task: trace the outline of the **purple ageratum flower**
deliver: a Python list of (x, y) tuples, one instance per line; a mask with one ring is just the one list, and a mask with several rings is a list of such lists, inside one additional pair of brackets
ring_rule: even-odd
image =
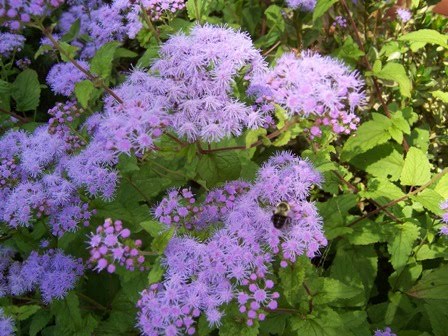
[(120, 10), (116, 7), (106, 4), (105, 4), (92, 11), (91, 10), (87, 29), (90, 37), (94, 40), (96, 45), (102, 45), (108, 42), (115, 41), (123, 41), (126, 35), (126, 26), (123, 24), (124, 20), (124, 16), (120, 14)]
[[(284, 108), (289, 116), (298, 115), (312, 120), (315, 126), (322, 127), (330, 127), (336, 134), (343, 133), (348, 134), (357, 127), (359, 120), (354, 111), (365, 104), (365, 96), (362, 90), (364, 83), (359, 77), (358, 73), (352, 71), (340, 62), (332, 58), (310, 53), (304, 53), (299, 59), (294, 53), (286, 53), (278, 59), (277, 64), (266, 73), (258, 75), (251, 83), (248, 92), (257, 98), (257, 103), (264, 105), (264, 109), (273, 109), (273, 104), (278, 104)], [(314, 129), (311, 138), (320, 134)]]
[(20, 51), (23, 46), (25, 41), (25, 37), (21, 35), (17, 34), (7, 33), (0, 33), (0, 55), (5, 56), (3, 57), (8, 57), (15, 51)]
[(13, 321), (11, 317), (6, 316), (2, 308), (0, 308), (0, 336), (9, 336), (14, 335), (14, 328)]
[(208, 142), (215, 142), (232, 135), (240, 135), (244, 128), (257, 128), (264, 124), (264, 116), (259, 110), (254, 110), (233, 96), (233, 83), (239, 78), (249, 78), (254, 74), (265, 70), (265, 64), (261, 55), (254, 47), (250, 38), (242, 32), (237, 32), (229, 28), (207, 25), (194, 27), (189, 35), (179, 34), (170, 38), (160, 49), (160, 58), (153, 65), (151, 69), (160, 79), (159, 93), (167, 99), (168, 108), (171, 113), (171, 127), (181, 136), (186, 137), (188, 141), (193, 142), (199, 139)]
[(299, 9), (308, 12), (313, 11), (316, 5), (317, 0), (286, 0), (286, 3), (288, 7), (294, 9), (294, 10)]
[(189, 230), (195, 229), (197, 230), (202, 229), (215, 222), (226, 215), (233, 207), (237, 198), (246, 192), (250, 185), (242, 181), (234, 181), (226, 184), (224, 187), (215, 189), (209, 192), (204, 202), (198, 203), (190, 189), (172, 190), (168, 194), (154, 210), (155, 217), (163, 223), (170, 226), (184, 227)]
[(374, 336), (397, 336), (394, 332), (393, 334), (391, 328), (387, 327), (383, 330), (385, 331), (377, 330), (375, 331)]
[[(54, 93), (59, 94), (66, 96), (69, 96), (74, 92), (75, 84), (81, 81), (86, 79), (86, 75), (79, 70), (71, 63), (58, 63), (53, 66), (49, 72), (47, 76), (47, 82), (51, 88)], [(89, 66), (87, 62), (83, 61), (77, 61), (83, 68), (88, 70)]]
[[(280, 254), (281, 266), (286, 266), (288, 262), (294, 262), (297, 256), (305, 254), (312, 257), (318, 253), (318, 248), (327, 243), (322, 231), (321, 220), (313, 204), (306, 200), (312, 184), (320, 183), (319, 174), (306, 162), (288, 153), (276, 155), (268, 161), (258, 174), (257, 180), (244, 192), (238, 195), (232, 206), (226, 213), (217, 215), (215, 221), (222, 223), (210, 238), (202, 242), (187, 236), (174, 237), (167, 246), (162, 263), (166, 270), (164, 281), (142, 292), (138, 305), (140, 310), (138, 326), (145, 335), (162, 335), (193, 334), (198, 316), (204, 313), (210, 325), (219, 325), (223, 314), (221, 306), (235, 300), (250, 327), (256, 320), (265, 320), (264, 308), (276, 309), (279, 295), (275, 290), (275, 283), (269, 276), (273, 259)], [(274, 227), (271, 218), (278, 199), (289, 202), (291, 209), (290, 213), (291, 223), (279, 230)], [(173, 191), (160, 211), (178, 209), (177, 191)], [(267, 196), (267, 190), (271, 191), (280, 186), (272, 175), (286, 180), (286, 187), (280, 191), (283, 195)], [(183, 190), (183, 199), (195, 199), (189, 190)], [(221, 199), (215, 195), (209, 199)]]
[[(77, 229), (79, 223), (87, 224), (92, 212), (85, 203), (81, 202), (77, 189), (81, 187), (71, 180), (67, 178), (65, 172), (68, 165), (74, 158), (68, 155), (70, 147), (64, 140), (49, 133), (48, 127), (40, 127), (31, 134), (15, 131), (7, 133), (0, 141), (0, 219), (12, 227), (23, 226), (29, 226), (34, 218), (49, 217), (49, 223), (52, 227), (52, 233), (59, 236), (68, 231), (73, 231)], [(103, 189), (108, 187), (103, 185)]]
[(57, 137), (63, 139), (70, 149), (74, 151), (86, 145), (83, 139), (81, 139), (79, 135), (74, 133), (72, 129), (71, 125), (75, 120), (76, 122), (84, 111), (83, 109), (78, 107), (74, 101), (68, 101), (64, 103), (57, 102), (54, 107), (48, 110), (48, 114), (52, 116), (48, 122), (48, 133), (57, 135)]
[(338, 27), (343, 28), (347, 27), (347, 20), (342, 16), (336, 16), (333, 25), (334, 27)]
[[(76, 282), (83, 272), (82, 260), (77, 260), (70, 256), (66, 255), (61, 251), (51, 249), (40, 255), (36, 252), (32, 252), (28, 258), (21, 263), (16, 262), (10, 266), (7, 272), (6, 284), (10, 295), (19, 295), (39, 288), (44, 302), (49, 303), (53, 300), (63, 298), (69, 290), (73, 289)], [(5, 275), (6, 270), (2, 271)]]
[(410, 10), (402, 8), (398, 8), (396, 12), (397, 14), (397, 16), (401, 22), (405, 23), (409, 21), (412, 17), (412, 14)]
[(185, 0), (143, 0), (142, 3), (145, 9), (146, 9), (152, 20), (157, 21), (161, 19), (165, 15), (169, 15), (178, 11), (185, 8)]
[(98, 226), (95, 233), (91, 233), (89, 241), (88, 241), (90, 256), (88, 263), (90, 267), (99, 272), (105, 270), (110, 273), (114, 273), (117, 265), (123, 266), (128, 270), (133, 271), (136, 269), (143, 271), (146, 269), (143, 265), (145, 259), (140, 250), (142, 243), (140, 239), (135, 240), (129, 239), (130, 233), (130, 229), (124, 228), (121, 221), (117, 220), (113, 222), (111, 218), (107, 218), (103, 225)]
[(31, 21), (31, 16), (45, 16), (50, 14), (52, 10), (58, 7), (64, 3), (64, 0), (41, 0), (37, 1), (17, 0), (3, 0), (0, 4), (0, 18), (3, 23), (3, 25), (13, 30), (19, 30), (24, 25)]
[(125, 102), (120, 104), (110, 97), (106, 101), (104, 115), (98, 129), (98, 134), (105, 139), (106, 147), (116, 153), (129, 153), (133, 151), (140, 154), (155, 148), (154, 140), (162, 135), (162, 131), (170, 122), (168, 112), (169, 106), (167, 98), (160, 92), (165, 84), (158, 78), (151, 76), (145, 72), (140, 70), (135, 70), (130, 75), (126, 81), (119, 88), (115, 89), (116, 94)]
[(444, 212), (441, 219), (442, 221), (445, 225), (442, 226), (440, 230), (440, 234), (445, 235), (443, 236), (448, 236), (448, 200), (444, 200), (440, 205), (441, 210)]
[(112, 168), (118, 162), (117, 157), (112, 151), (105, 148), (104, 139), (98, 138), (93, 139), (87, 147), (77, 155), (73, 156), (63, 164), (71, 182), (78, 188), (84, 188), (91, 196), (100, 196), (107, 200), (113, 198), (118, 182), (118, 172)]

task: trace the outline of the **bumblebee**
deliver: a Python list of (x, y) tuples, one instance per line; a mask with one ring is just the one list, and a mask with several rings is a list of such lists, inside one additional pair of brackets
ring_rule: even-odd
[(291, 219), (288, 215), (288, 214), (290, 210), (291, 209), (289, 204), (285, 202), (280, 202), (275, 209), (271, 218), (273, 224), (275, 228), (280, 229), (285, 225), (289, 225), (291, 223)]

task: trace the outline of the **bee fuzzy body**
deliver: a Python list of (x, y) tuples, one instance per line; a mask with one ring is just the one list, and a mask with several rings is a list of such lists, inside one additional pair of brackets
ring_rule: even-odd
[(289, 224), (291, 223), (291, 219), (288, 215), (290, 208), (289, 204), (285, 202), (280, 202), (277, 206), (272, 215), (271, 220), (275, 228), (280, 229), (284, 226)]

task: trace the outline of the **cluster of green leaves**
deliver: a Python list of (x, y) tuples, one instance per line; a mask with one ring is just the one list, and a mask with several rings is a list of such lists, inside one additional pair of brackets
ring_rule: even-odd
[[(90, 62), (91, 78), (76, 84), (75, 94), (79, 104), (88, 111), (100, 110), (104, 91), (123, 80), (118, 70), (128, 64), (148, 66), (157, 54), (159, 41), (180, 30), (187, 30), (195, 21), (224, 24), (247, 31), (270, 62), (286, 51), (309, 48), (339, 58), (359, 70), (366, 79), (369, 104), (362, 113), (362, 124), (352, 136), (335, 140), (329, 132), (311, 145), (303, 134), (302, 120), (288, 120), (281, 107), (276, 108), (277, 133), (275, 137), (264, 129), (249, 131), (238, 138), (225, 140), (206, 149), (205, 144), (181, 144), (165, 134), (158, 145), (162, 149), (138, 159), (134, 156), (122, 156), (118, 165), (121, 181), (114, 201), (93, 200), (90, 205), (98, 211), (91, 226), (99, 225), (106, 217), (121, 219), (136, 238), (142, 238), (151, 268), (149, 272), (129, 272), (119, 269), (115, 275), (87, 272), (76, 288), (64, 299), (47, 306), (41, 303), (38, 294), (0, 300), (7, 313), (15, 318), (18, 335), (138, 335), (135, 328), (136, 304), (140, 290), (163, 278), (162, 254), (173, 233), (150, 217), (150, 210), (164, 195), (168, 188), (189, 186), (201, 197), (208, 190), (228, 180), (253, 179), (260, 164), (278, 149), (287, 149), (311, 160), (326, 179), (321, 190), (313, 190), (313, 197), (324, 220), (325, 234), (329, 241), (321, 256), (312, 260), (302, 257), (293, 265), (282, 269), (275, 263), (272, 268), (281, 296), (278, 310), (269, 312), (266, 320), (245, 328), (235, 305), (228, 305), (221, 327), (210, 331), (204, 318), (199, 319), (198, 335), (298, 335), (305, 336), (338, 335), (367, 336), (388, 325), (401, 336), (447, 336), (446, 323), (448, 316), (448, 259), (447, 240), (438, 234), (440, 227), (440, 202), (448, 198), (448, 172), (446, 168), (446, 127), (442, 127), (448, 95), (446, 88), (448, 69), (444, 61), (448, 52), (448, 37), (443, 33), (447, 20), (428, 12), (429, 1), (410, 0), (413, 19), (404, 25), (394, 18), (394, 6), (383, 1), (370, 1), (319, 0), (313, 13), (293, 12), (280, 1), (224, 0), (188, 0), (185, 12), (153, 27), (146, 25), (137, 38), (140, 45), (111, 42), (103, 46)], [(20, 72), (11, 61), (0, 66), (0, 107), (3, 112), (0, 122), (8, 119), (11, 112), (19, 117), (20, 127), (31, 129), (48, 117), (44, 111), (56, 101), (44, 84), (45, 71), (55, 56), (27, 46), (22, 53), (38, 58), (42, 66)], [(41, 219), (31, 228), (23, 228), (12, 231), (2, 228), (0, 239), (9, 241), (24, 257), (31, 252), (48, 233), (45, 222)], [(87, 259), (85, 239), (90, 229), (85, 228), (52, 241), (51, 246), (61, 248), (67, 253)], [(80, 28), (77, 20), (68, 34), (61, 39), (58, 57), (71, 62), (78, 49), (70, 44)], [(333, 22), (337, 15), (345, 16), (349, 24), (347, 28), (334, 27)]]

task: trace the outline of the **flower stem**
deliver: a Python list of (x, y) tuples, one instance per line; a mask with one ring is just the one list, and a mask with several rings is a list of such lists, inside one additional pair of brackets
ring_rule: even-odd
[(118, 103), (122, 104), (123, 100), (115, 94), (115, 92), (106, 85), (102, 79), (96, 76), (86, 69), (74, 59), (71, 56), (67, 51), (63, 49), (59, 43), (54, 37), (49, 29), (44, 27), (43, 25), (40, 25), (39, 28), (43, 33), (52, 43), (55, 48), (65, 57), (79, 70), (86, 75), (87, 78), (104, 89), (107, 93), (115, 99)]

